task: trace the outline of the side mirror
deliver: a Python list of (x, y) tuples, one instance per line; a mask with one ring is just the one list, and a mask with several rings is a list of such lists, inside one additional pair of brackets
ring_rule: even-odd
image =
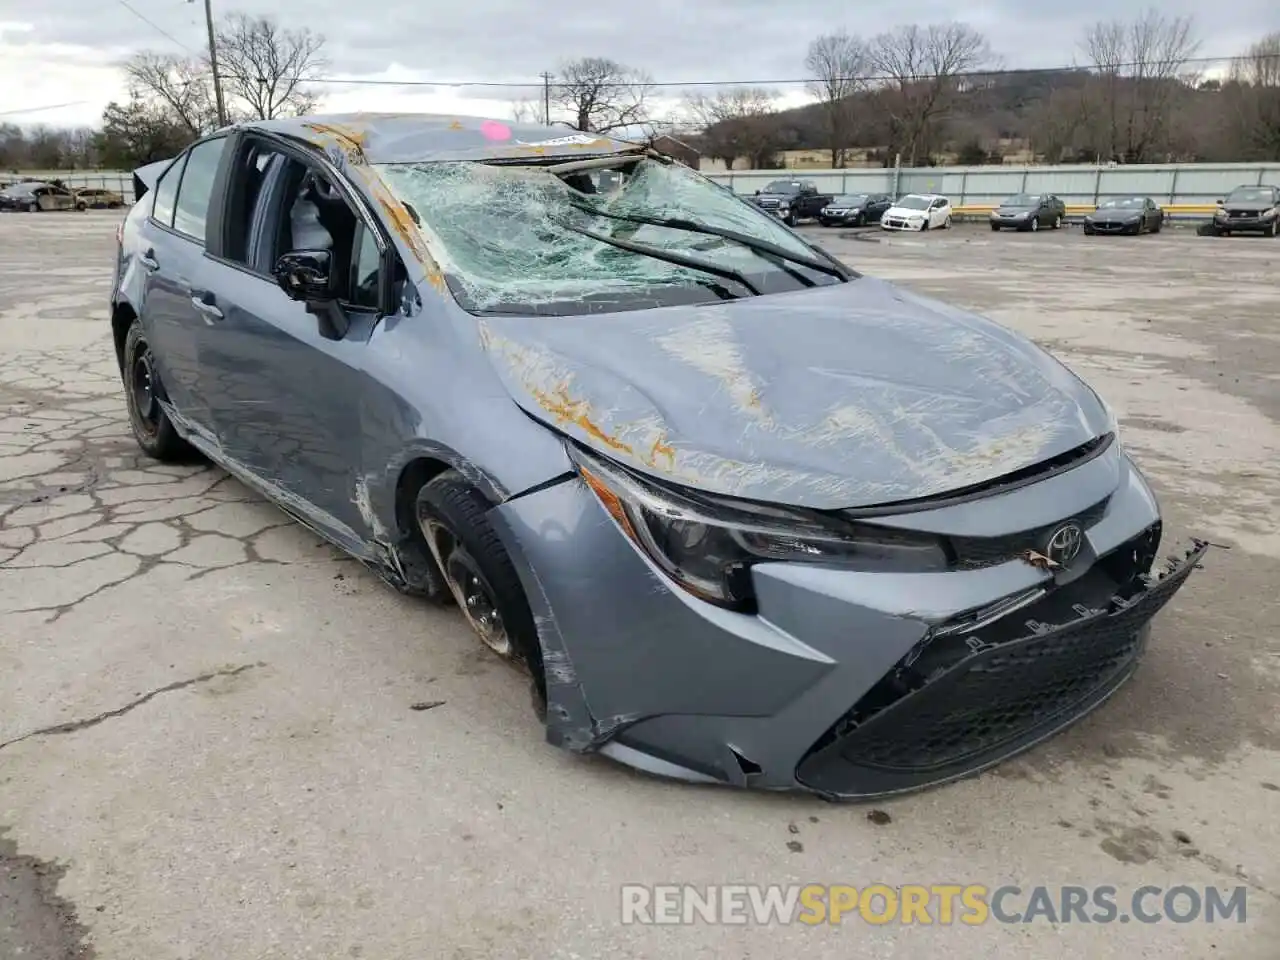
[(316, 316), (320, 335), (328, 340), (341, 340), (349, 330), (350, 320), (338, 301), (337, 278), (332, 275), (332, 254), (325, 250), (299, 250), (282, 255), (276, 262), (273, 273), (277, 283), (290, 299), (305, 303), (307, 312)]
[(1216, 205), (1220, 206), (1224, 205), (1224, 199), (1219, 198), (1215, 201)]
[(317, 303), (336, 299), (331, 272), (332, 260), (330, 252), (322, 250), (302, 250), (285, 253), (277, 261), (273, 269), (273, 275), (278, 285), (292, 300), (309, 303)]
[(757, 188), (754, 192), (754, 194), (758, 196), (759, 195), (761, 191), (758, 189)]

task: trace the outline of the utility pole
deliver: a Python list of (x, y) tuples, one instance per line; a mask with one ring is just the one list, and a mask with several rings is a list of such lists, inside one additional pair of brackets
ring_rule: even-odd
[(204, 0), (211, 74), (215, 97), (215, 103), (218, 123), (220, 127), (226, 125), (227, 119), (217, 60), (214, 20), (212, 11), (211, 0)]
[(540, 75), (544, 83), (543, 98), (543, 122), (545, 126), (550, 126), (550, 85), (553, 75), (549, 72), (545, 71)]

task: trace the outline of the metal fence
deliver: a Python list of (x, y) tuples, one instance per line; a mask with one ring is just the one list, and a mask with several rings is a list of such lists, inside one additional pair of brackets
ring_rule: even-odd
[(822, 170), (752, 170), (707, 174), (710, 178), (729, 185), (739, 194), (750, 194), (776, 179), (802, 179), (814, 182), (823, 193), (887, 193), (897, 197), (914, 191), (947, 195), (954, 206), (991, 205), (1017, 193), (1053, 193), (1070, 205), (1094, 205), (1108, 198), (1131, 195), (1148, 196), (1165, 205), (1211, 205), (1239, 185), (1280, 184), (1280, 163), (1226, 164), (999, 166)]
[[(749, 194), (773, 180), (795, 178), (813, 181), (823, 193), (887, 193), (897, 197), (914, 191), (947, 195), (954, 206), (991, 205), (1017, 193), (1053, 193), (1070, 205), (1094, 205), (1108, 198), (1130, 195), (1148, 196), (1165, 205), (1210, 205), (1239, 185), (1280, 184), (1280, 163), (1227, 164), (1000, 166), (865, 169), (757, 170), (709, 173), (709, 178), (729, 185), (739, 194)], [(44, 171), (0, 172), (0, 182), (30, 178), (62, 181), (67, 187), (111, 189), (121, 194), (129, 204), (134, 200), (131, 173), (120, 171)]]

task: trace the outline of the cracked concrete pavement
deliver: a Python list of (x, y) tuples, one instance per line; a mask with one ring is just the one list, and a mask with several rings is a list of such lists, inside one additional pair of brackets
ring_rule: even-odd
[[(858, 268), (983, 311), (1031, 335), (1089, 378), (1115, 406), (1124, 435), (1163, 499), (1170, 538), (1195, 532), (1223, 545), (1156, 622), (1152, 650), (1135, 680), (1094, 716), (1028, 755), (969, 782), (869, 807), (667, 784), (596, 759), (575, 758), (543, 744), (522, 680), (479, 648), (455, 613), (400, 596), (212, 466), (158, 466), (140, 455), (129, 434), (105, 315), (115, 215), (0, 216), (0, 749), (0, 957), (198, 958), (623, 957), (921, 956), (944, 951), (953, 957), (1273, 957), (1280, 928), (1280, 620), (1276, 586), (1280, 581), (1280, 242), (1244, 238), (1216, 241), (1178, 230), (1142, 239), (991, 235), (983, 228), (864, 244), (823, 231), (823, 242)], [(1246, 924), (887, 926), (662, 928), (619, 925), (620, 883), (931, 883), (1248, 886)]]

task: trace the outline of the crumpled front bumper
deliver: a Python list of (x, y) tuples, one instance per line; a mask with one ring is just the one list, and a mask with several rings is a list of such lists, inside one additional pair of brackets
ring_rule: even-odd
[[(1086, 533), (1085, 561), (1070, 571), (1049, 572), (1021, 559), (976, 569), (931, 573), (862, 573), (805, 564), (764, 564), (753, 571), (759, 614), (736, 613), (701, 602), (675, 587), (625, 538), (582, 482), (574, 479), (509, 500), (489, 514), (521, 574), (542, 641), (548, 698), (547, 740), (576, 752), (599, 752), (652, 773), (684, 779), (776, 790), (804, 789), (834, 799), (865, 798), (927, 787), (980, 771), (1039, 742), (1098, 706), (1131, 675), (1144, 650), (1148, 622), (1183, 584), (1208, 547), (1200, 541), (1150, 585), (1136, 572), (1151, 569), (1161, 532), (1158, 510), (1146, 484), (1125, 457), (1125, 473)], [(978, 609), (1041, 588), (1043, 598), (969, 632), (945, 629)], [(1063, 487), (1016, 494), (1056, 501), (1074, 478), (1062, 477)]]

